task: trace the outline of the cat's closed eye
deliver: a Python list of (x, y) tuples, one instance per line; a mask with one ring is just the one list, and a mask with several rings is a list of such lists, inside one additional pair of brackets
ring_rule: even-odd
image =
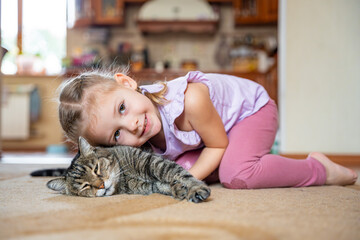
[(94, 171), (95, 175), (101, 178), (102, 177), (103, 177), (101, 173), (100, 166), (100, 162), (98, 162), (95, 166)]
[(80, 192), (81, 192), (92, 187), (91, 186), (89, 183), (83, 183), (80, 188)]

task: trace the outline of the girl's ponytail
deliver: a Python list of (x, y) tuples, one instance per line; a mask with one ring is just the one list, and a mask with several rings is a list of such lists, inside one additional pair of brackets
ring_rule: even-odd
[[(165, 97), (165, 95), (167, 91), (167, 87), (166, 82), (159, 82), (159, 84), (163, 85), (163, 88), (158, 92), (150, 93), (145, 91), (143, 94), (147, 97), (154, 103), (157, 105), (163, 105), (167, 103), (168, 103), (168, 101)], [(142, 93), (140, 88), (137, 88), (137, 91), (140, 93)]]

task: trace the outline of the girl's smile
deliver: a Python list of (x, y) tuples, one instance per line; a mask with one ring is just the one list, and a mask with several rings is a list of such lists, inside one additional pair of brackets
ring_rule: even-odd
[(150, 121), (149, 123), (146, 115), (145, 113), (145, 118), (144, 122), (143, 129), (141, 136), (145, 135), (143, 134), (146, 133), (148, 130), (150, 125)]

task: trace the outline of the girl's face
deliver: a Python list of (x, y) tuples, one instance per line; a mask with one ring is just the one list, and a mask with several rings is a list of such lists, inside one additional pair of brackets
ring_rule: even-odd
[(137, 147), (142, 145), (150, 139), (160, 133), (162, 128), (160, 115), (158, 110), (154, 104), (145, 96), (135, 91), (137, 84), (133, 79), (121, 74), (116, 74), (115, 78), (119, 85), (115, 90), (99, 98), (99, 109), (97, 110), (96, 121), (90, 124), (90, 138), (96, 145), (105, 145), (109, 146), (116, 145), (125, 145)]

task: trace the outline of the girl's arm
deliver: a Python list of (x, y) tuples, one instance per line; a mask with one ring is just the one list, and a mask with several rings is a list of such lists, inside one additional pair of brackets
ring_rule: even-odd
[(199, 158), (189, 171), (193, 176), (201, 180), (205, 178), (213, 172), (219, 165), (228, 143), (228, 139), (221, 119), (214, 106), (210, 98), (207, 86), (201, 83), (190, 83), (185, 93), (185, 105), (183, 114), (175, 121), (178, 128), (185, 131), (195, 130), (200, 136), (205, 146)]

